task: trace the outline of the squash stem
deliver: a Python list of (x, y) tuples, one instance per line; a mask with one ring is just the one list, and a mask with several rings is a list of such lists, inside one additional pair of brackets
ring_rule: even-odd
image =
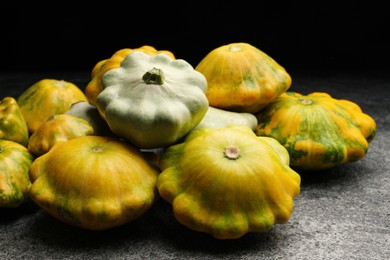
[(164, 74), (162, 70), (154, 67), (154, 68), (148, 71), (143, 75), (142, 80), (147, 84), (154, 84), (163, 85), (164, 83), (164, 78), (165, 80)]
[(240, 149), (238, 147), (234, 146), (229, 146), (227, 147), (226, 147), (224, 152), (224, 156), (229, 159), (234, 160), (238, 159), (240, 156)]
[(303, 99), (301, 100), (300, 100), (303, 105), (309, 105), (313, 103), (313, 101), (309, 99)]
[(103, 151), (103, 148), (100, 146), (94, 146), (92, 149), (93, 152), (99, 153)]

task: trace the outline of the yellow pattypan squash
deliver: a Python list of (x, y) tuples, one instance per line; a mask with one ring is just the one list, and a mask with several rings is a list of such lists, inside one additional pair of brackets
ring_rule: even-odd
[(29, 172), (32, 183), (30, 190), (30, 198), (44, 210), (57, 219), (65, 223), (86, 229), (95, 230), (104, 230), (125, 224), (139, 217), (152, 206), (158, 194), (155, 185), (159, 170), (148, 163), (143, 157), (141, 152), (128, 143), (117, 138), (89, 135), (56, 144), (46, 153), (35, 160), (31, 166)]
[(161, 156), (160, 161), (161, 173), (158, 178), (157, 185), (160, 196), (172, 205), (175, 218), (182, 224), (193, 230), (207, 233), (218, 239), (236, 239), (249, 232), (262, 232), (268, 230), (276, 223), (286, 223), (290, 217), (293, 207), (293, 200), (300, 192), (300, 176), (289, 167), (289, 156), (287, 150), (274, 139), (267, 137), (258, 137), (249, 127), (241, 125), (234, 125), (221, 128), (204, 128), (192, 131), (182, 143), (168, 147)]
[(28, 149), (24, 146), (16, 142), (8, 140), (0, 139), (0, 207), (13, 208), (18, 206), (29, 198), (29, 191), (31, 183), (28, 172), (30, 166), (34, 160), (33, 155), (29, 153)]
[(16, 100), (12, 97), (5, 97), (0, 102), (0, 139), (3, 139), (17, 142), (27, 147), (29, 136), (27, 125), (22, 113)]
[(284, 68), (268, 55), (251, 44), (241, 42), (224, 45), (216, 48), (207, 54), (194, 69), (200, 72), (206, 77), (208, 84), (208, 88), (206, 93), (210, 106), (232, 111), (243, 112), (256, 113), (289, 88), (292, 81), (290, 76)]
[(102, 83), (102, 79), (105, 73), (110, 70), (116, 68), (120, 67), (121, 63), (128, 54), (134, 51), (141, 51), (149, 55), (159, 54), (163, 53), (174, 59), (175, 58), (174, 54), (170, 51), (166, 50), (158, 50), (153, 47), (148, 45), (145, 45), (138, 48), (130, 49), (132, 48), (127, 48), (121, 49), (117, 51), (108, 59), (102, 60), (97, 63), (93, 68), (91, 74), (91, 80), (87, 85), (85, 89), (85, 94), (87, 98), (89, 103), (96, 106), (96, 99), (99, 93), (103, 90)]
[(75, 84), (67, 81), (54, 79), (42, 79), (31, 86), (27, 89), (17, 98), (17, 102), (26, 121), (30, 134), (31, 134), (37, 130), (41, 123), (45, 122), (49, 116), (63, 113), (68, 110), (73, 103), (80, 101), (86, 101), (87, 99), (82, 90)]
[(29, 140), (28, 147), (29, 151), (38, 156), (42, 155), (50, 150), (52, 146), (59, 142), (63, 142), (79, 137), (88, 135), (92, 135), (94, 131), (93, 127), (84, 119), (74, 116), (67, 114), (57, 114), (49, 117), (46, 121), (42, 123), (36, 131), (31, 135)]
[(255, 131), (257, 135), (272, 137), (279, 141), (288, 151), (290, 155), (290, 163), (293, 167), (306, 170), (322, 170), (331, 168), (335, 166), (359, 160), (363, 158), (368, 150), (368, 144), (374, 138), (376, 131), (376, 124), (373, 118), (362, 112), (361, 108), (354, 102), (347, 100), (332, 98), (329, 94), (321, 92), (314, 92), (308, 95), (304, 95), (294, 92), (286, 92), (279, 97), (257, 114), (258, 120), (258, 125)]

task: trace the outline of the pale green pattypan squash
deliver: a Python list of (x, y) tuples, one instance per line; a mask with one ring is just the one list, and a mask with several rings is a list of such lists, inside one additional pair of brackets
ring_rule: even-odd
[(109, 126), (113, 133), (141, 148), (155, 148), (168, 146), (176, 142), (202, 121), (209, 107), (208, 100), (205, 94), (207, 87), (207, 81), (203, 75), (197, 71), (187, 62), (181, 59), (175, 59), (165, 54), (149, 55), (140, 51), (135, 51), (128, 54), (119, 67), (106, 72), (102, 79), (103, 90), (97, 97), (96, 101), (98, 110)]
[(204, 128), (217, 128), (229, 126), (234, 125), (244, 125), (249, 127), (254, 131), (258, 124), (257, 118), (254, 114), (245, 112), (238, 112), (230, 111), (222, 109), (215, 107), (210, 106), (206, 114), (203, 119), (193, 130)]
[(91, 104), (87, 101), (79, 101), (81, 102), (76, 102), (72, 104), (70, 108), (63, 114), (66, 114), (74, 116), (88, 121), (88, 122), (93, 128), (93, 135), (106, 136), (115, 136), (111, 131), (106, 122), (101, 116), (99, 112), (95, 106)]

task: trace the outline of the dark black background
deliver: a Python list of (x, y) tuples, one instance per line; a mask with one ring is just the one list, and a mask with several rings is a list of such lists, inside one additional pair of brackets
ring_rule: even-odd
[(1, 59), (0, 66), (1, 71), (16, 70), (43, 71), (66, 70), (91, 70), (98, 61), (108, 58), (116, 51), (123, 48), (136, 48), (148, 44), (160, 50), (164, 49), (172, 51), (177, 58), (185, 59), (194, 66), (211, 50), (222, 45), (234, 42), (248, 42), (265, 52), (288, 70), (313, 69), (389, 69), (389, 15), (384, 3), (372, 1), (340, 1), (333, 4), (328, 1), (312, 1), (308, 2), (296, 1), (255, 1), (251, 2), (241, 1), (230, 2), (222, 1), (204, 3), (184, 1), (176, 3), (154, 2), (144, 1), (142, 5), (135, 2), (99, 2), (73, 4), (69, 2), (55, 1), (51, 4), (41, 5), (1, 4)]
[[(301, 193), (294, 203), (294, 212), (286, 225), (277, 225), (265, 234), (249, 234), (238, 241), (217, 241), (206, 235), (188, 229), (176, 221), (168, 204), (161, 200), (146, 214), (134, 222), (119, 228), (100, 233), (76, 229), (55, 220), (42, 210), (23, 208), (0, 210), (0, 256), (10, 259), (52, 259), (117, 259), (130, 258), (171, 259), (176, 257), (183, 259), (274, 259), (321, 259), (325, 256), (331, 259), (389, 259), (389, 182), (388, 165), (390, 138), (388, 95), (389, 89), (389, 13), (385, 4), (374, 1), (351, 1), (350, 5), (341, 0), (336, 3), (315, 1), (253, 1), (247, 4), (243, 1), (202, 4), (194, 1), (174, 4), (145, 2), (136, 6), (134, 1), (118, 3), (114, 1), (70, 4), (59, 1), (40, 6), (36, 2), (22, 3), (1, 1), (0, 7), (0, 93), (4, 96), (17, 96), (27, 87), (45, 77), (64, 78), (82, 87), (89, 79), (84, 77), (98, 61), (108, 58), (119, 49), (151, 45), (158, 49), (170, 49), (177, 58), (183, 58), (195, 66), (209, 51), (223, 44), (240, 41), (249, 42), (268, 54), (289, 71), (311, 69), (322, 73), (293, 73), (293, 90), (303, 94), (321, 90), (337, 98), (352, 100), (377, 121), (378, 131), (365, 158), (352, 164), (317, 173), (300, 173), (302, 177)], [(357, 73), (358, 70), (381, 70), (381, 73)], [(322, 70), (344, 70), (340, 73), (323, 73)], [(352, 74), (343, 72), (352, 69)]]

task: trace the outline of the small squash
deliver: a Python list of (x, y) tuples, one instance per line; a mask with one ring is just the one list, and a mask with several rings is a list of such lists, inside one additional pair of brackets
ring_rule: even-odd
[(175, 58), (174, 54), (170, 51), (166, 50), (158, 50), (153, 47), (148, 45), (145, 45), (138, 48), (131, 49), (127, 48), (121, 49), (117, 51), (108, 59), (102, 60), (97, 63), (92, 70), (91, 75), (91, 80), (87, 85), (85, 89), (85, 94), (87, 98), (89, 103), (96, 106), (96, 99), (99, 93), (103, 90), (102, 83), (102, 78), (106, 72), (112, 69), (120, 67), (121, 63), (126, 56), (133, 51), (141, 51), (145, 53), (150, 55), (159, 54), (165, 54), (174, 59)]
[(30, 152), (37, 156), (40, 156), (47, 152), (57, 143), (61, 142), (65, 142), (75, 138), (88, 135), (92, 135), (94, 131), (93, 127), (84, 119), (74, 116), (66, 114), (51, 115), (46, 121), (42, 123), (39, 127), (31, 136), (28, 144), (28, 148)]
[(322, 92), (314, 92), (308, 95), (304, 95), (294, 92), (286, 92), (279, 97), (257, 114), (258, 121), (258, 125), (255, 131), (257, 135), (272, 137), (279, 141), (288, 151), (290, 155), (291, 165), (296, 168), (307, 170), (321, 170), (328, 169), (343, 164), (356, 161), (362, 159), (368, 151), (368, 144), (374, 138), (376, 131), (376, 124), (373, 118), (362, 112), (361, 108), (353, 101), (332, 98), (329, 94)]
[(16, 142), (8, 140), (0, 139), (0, 207), (11, 208), (17, 207), (29, 198), (29, 190), (31, 186), (31, 183), (28, 172), (30, 166), (34, 160), (33, 155), (29, 153), (28, 149), (24, 146)]
[(103, 77), (103, 90), (98, 96), (96, 101), (98, 110), (109, 126), (113, 133), (140, 148), (158, 148), (168, 146), (176, 142), (185, 135), (202, 120), (208, 110), (208, 102), (205, 92), (207, 88), (207, 83), (205, 77), (184, 60), (172, 58), (165, 54), (149, 55), (141, 51), (133, 51), (127, 55), (119, 68), (109, 70)]
[(88, 121), (88, 123), (92, 126), (94, 131), (93, 133), (94, 135), (109, 136), (116, 136), (112, 132), (107, 124), (107, 123), (101, 116), (97, 108), (89, 103), (88, 101), (82, 101), (74, 103), (73, 103), (69, 109), (64, 114), (72, 115), (76, 117), (81, 118)]
[(255, 113), (259, 111), (290, 87), (292, 81), (290, 76), (284, 68), (268, 55), (251, 44), (241, 42), (224, 45), (216, 48), (207, 54), (194, 69), (200, 72), (206, 77), (208, 84), (208, 88), (206, 93), (210, 106), (237, 112), (244, 112)]
[(29, 138), (29, 134), (26, 122), (21, 111), (17, 102), (13, 97), (5, 97), (0, 102), (0, 139), (10, 140), (21, 144), (27, 147), (28, 140)]
[(289, 167), (289, 155), (285, 148), (274, 139), (266, 137), (258, 137), (249, 127), (241, 125), (234, 125), (221, 128), (204, 128), (192, 131), (182, 143), (170, 146), (161, 154), (160, 165), (161, 172), (157, 180), (157, 186), (160, 196), (172, 205), (174, 216), (182, 224), (193, 230), (207, 233), (218, 239), (236, 239), (249, 232), (261, 232), (269, 230), (276, 223), (284, 223), (288, 221), (293, 209), (293, 200), (300, 192), (300, 176)]
[(49, 116), (63, 113), (68, 110), (73, 103), (80, 101), (86, 101), (87, 99), (82, 90), (75, 84), (67, 81), (54, 79), (42, 79), (31, 86), (27, 89), (17, 98), (17, 102), (26, 121), (30, 134), (34, 133), (42, 123), (46, 121)]
[(77, 138), (54, 145), (50, 151), (36, 159), (30, 167), (30, 177), (33, 182), (30, 189), (30, 197), (39, 206), (55, 218), (65, 223), (86, 229), (95, 230), (104, 230), (125, 224), (139, 217), (151, 207), (156, 198), (157, 193), (155, 185), (158, 173), (158, 169), (150, 165), (143, 157), (141, 152), (128, 143), (117, 138), (90, 135)]
[(253, 130), (255, 130), (258, 124), (256, 116), (254, 114), (243, 112), (235, 112), (217, 108), (209, 106), (208, 110), (202, 120), (197, 126), (192, 129), (194, 130), (204, 128), (206, 127), (211, 128), (215, 128), (224, 127), (232, 125), (243, 125), (247, 126)]

